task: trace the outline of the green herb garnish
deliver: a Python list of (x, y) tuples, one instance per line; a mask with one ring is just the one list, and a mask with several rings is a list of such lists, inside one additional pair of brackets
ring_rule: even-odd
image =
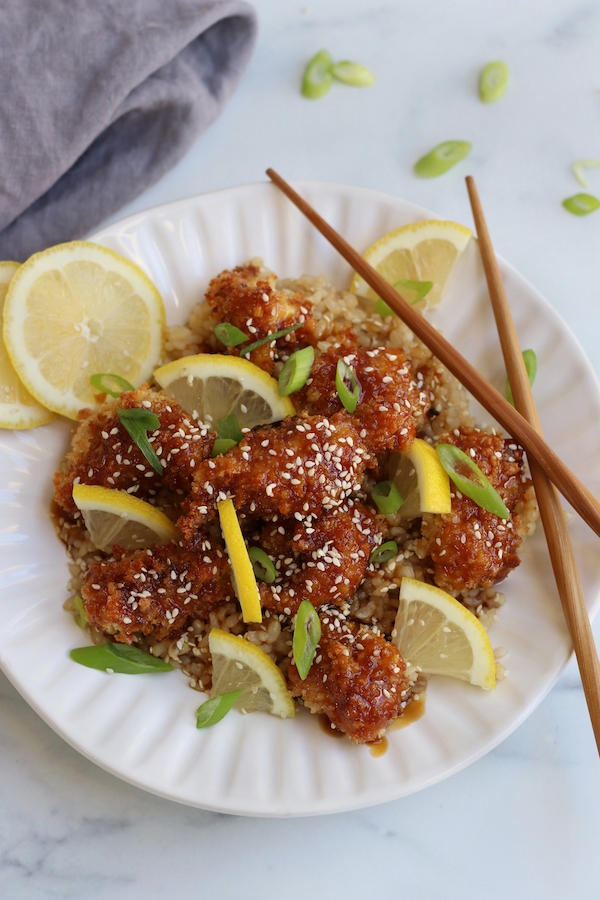
[(580, 216), (586, 215), (594, 211), (600, 207), (600, 201), (595, 197), (589, 194), (579, 193), (563, 201), (562, 205), (566, 210), (575, 215)]
[(302, 81), (301, 92), (303, 96), (309, 99), (317, 99), (323, 97), (330, 89), (333, 77), (332, 73), (333, 63), (331, 56), (327, 50), (321, 50), (313, 57), (306, 67)]
[(393, 481), (382, 481), (375, 485), (372, 492), (372, 498), (381, 513), (385, 515), (392, 515), (396, 513), (402, 505), (404, 501)]
[(501, 61), (494, 61), (487, 64), (482, 71), (480, 78), (479, 89), (480, 100), (485, 103), (491, 103), (500, 99), (505, 92), (508, 85), (509, 75), (509, 70), (507, 65)]
[(310, 374), (315, 354), (314, 348), (309, 346), (293, 353), (286, 362), (279, 376), (278, 383), (278, 390), (279, 396), (287, 396), (301, 389), (305, 384)]
[(487, 510), (502, 519), (510, 519), (510, 514), (501, 497), (475, 462), (459, 448), (451, 444), (439, 444), (435, 449), (442, 466), (456, 486), (463, 494), (471, 499), (480, 507)]
[(197, 710), (197, 728), (203, 728), (211, 726), (219, 722), (233, 707), (243, 692), (238, 689), (215, 697), (204, 702)]
[(381, 545), (372, 552), (369, 558), (369, 564), (378, 565), (385, 563), (398, 554), (398, 548), (397, 544), (394, 540), (390, 540)]
[(371, 85), (376, 81), (376, 77), (371, 71), (361, 64), (349, 61), (341, 61), (333, 65), (331, 72), (333, 78), (349, 85), (362, 87)]
[[(107, 394), (114, 398), (119, 398), (124, 391), (134, 391), (135, 389), (128, 381), (120, 376), (113, 374), (95, 374), (90, 377), (90, 381), (93, 387), (101, 393)], [(112, 387), (107, 386), (112, 383)]]
[[(533, 385), (537, 370), (537, 363), (535, 351), (528, 349), (522, 352), (522, 353), (528, 376), (530, 385)], [(505, 391), (508, 402), (513, 406), (515, 405), (509, 381), (507, 376)]]
[(339, 359), (336, 368), (336, 376), (335, 380), (338, 396), (345, 409), (351, 414), (355, 411), (358, 404), (360, 393), (360, 386), (353, 371), (350, 367), (343, 359)]
[(315, 607), (306, 599), (300, 603), (294, 628), (293, 641), (293, 657), (301, 679), (305, 680), (310, 670), (321, 635), (321, 623)]
[(572, 169), (574, 176), (583, 187), (588, 188), (588, 182), (583, 173), (584, 168), (595, 168), (600, 167), (600, 160), (596, 159), (582, 159), (573, 164)]
[(214, 331), (215, 336), (227, 347), (234, 347), (248, 340), (248, 335), (247, 335), (235, 326), (229, 323), (221, 323), (215, 326)]
[(417, 162), (414, 168), (417, 175), (426, 178), (437, 177), (445, 173), (468, 155), (472, 146), (469, 142), (461, 141), (447, 141), (438, 145), (431, 151)]
[(301, 328), (303, 323), (299, 323), (275, 333), (270, 334), (240, 350), (240, 356), (245, 356), (265, 344), (287, 335)]
[(142, 674), (168, 671), (172, 670), (173, 666), (161, 659), (155, 657), (148, 653), (130, 645), (107, 642), (96, 646), (90, 646), (72, 650), (70, 656), (76, 662), (90, 668), (124, 674)]
[(227, 439), (217, 438), (213, 444), (212, 453), (212, 458), (214, 458), (225, 453), (237, 445), (237, 441), (231, 439)]
[[(433, 282), (427, 281), (418, 281), (407, 279), (401, 279), (393, 285), (394, 289), (399, 291), (403, 288), (412, 291), (416, 292), (415, 298), (409, 302), (414, 305), (423, 299), (430, 292), (433, 287)], [(376, 312), (383, 317), (393, 315), (394, 311), (379, 297), (376, 304)]]
[(162, 474), (162, 468), (158, 458), (148, 439), (147, 432), (157, 430), (160, 426), (160, 422), (157, 416), (149, 410), (137, 408), (117, 409), (117, 413), (122, 424), (147, 460), (158, 474)]
[(276, 570), (273, 563), (267, 554), (262, 548), (254, 546), (248, 549), (248, 554), (252, 564), (255, 576), (260, 580), (268, 584), (272, 584), (275, 580), (276, 576)]

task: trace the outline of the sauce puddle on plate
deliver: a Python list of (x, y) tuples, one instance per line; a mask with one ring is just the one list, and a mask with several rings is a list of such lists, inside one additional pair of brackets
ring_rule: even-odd
[[(388, 727), (388, 732), (400, 730), (406, 727), (421, 718), (425, 711), (426, 692), (419, 694), (419, 700), (413, 700), (407, 708), (403, 716), (393, 721)], [(385, 736), (380, 743), (370, 745), (369, 750), (372, 756), (379, 758), (385, 754), (389, 745), (388, 739)]]

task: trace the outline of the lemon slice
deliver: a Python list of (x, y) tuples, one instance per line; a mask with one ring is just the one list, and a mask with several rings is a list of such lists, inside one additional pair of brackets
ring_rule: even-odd
[[(454, 222), (431, 220), (407, 225), (399, 228), (380, 238), (362, 256), (392, 285), (402, 279), (433, 282), (433, 286), (421, 305), (431, 307), (435, 306), (440, 302), (445, 288), (460, 257), (472, 237), (472, 230)], [(361, 276), (355, 274), (351, 287), (352, 292), (368, 297), (376, 301), (378, 297)], [(400, 291), (409, 302), (412, 298), (410, 290)]]
[(455, 599), (437, 587), (409, 578), (402, 578), (398, 610), (393, 635), (393, 640), (404, 659), (419, 668), (425, 674), (445, 675), (468, 681), (485, 689), (495, 689), (495, 659), (487, 633), (477, 618)]
[(262, 619), (260, 597), (253, 568), (241, 530), (234, 505), (230, 498), (217, 503), (217, 507), (222, 531), (232, 568), (232, 582), (240, 603), (244, 622), (260, 623)]
[[(4, 342), (0, 338), (0, 428), (27, 429), (48, 423), (55, 418), (55, 414), (37, 403), (21, 382), (15, 371), (5, 348)], [(0, 262), (0, 328), (2, 327), (4, 303), (10, 281), (20, 266), (17, 262)]]
[(235, 690), (241, 689), (242, 693), (233, 708), (247, 711), (263, 711), (285, 718), (295, 717), (294, 703), (288, 692), (283, 674), (266, 653), (254, 645), (240, 637), (213, 628), (209, 634), (209, 648), (211, 653), (213, 669), (211, 697)]
[(124, 491), (92, 485), (77, 484), (73, 485), (73, 500), (81, 512), (92, 541), (100, 550), (109, 551), (114, 544), (128, 550), (134, 550), (178, 540), (179, 534), (175, 525), (169, 518), (150, 504), (132, 496)]
[(415, 439), (407, 455), (401, 454), (394, 454), (392, 465), (397, 458), (397, 465), (393, 479), (404, 502), (399, 511), (400, 517), (407, 520), (420, 516), (424, 513), (435, 513), (446, 514), (451, 512), (450, 482), (447, 474), (443, 468), (433, 447), (421, 439)]
[(286, 397), (280, 397), (278, 393), (278, 382), (248, 360), (233, 356), (217, 354), (200, 354), (179, 359), (156, 370), (153, 375), (159, 385), (171, 395), (188, 414), (196, 416), (210, 426), (234, 412), (240, 428), (250, 428), (274, 422), (295, 414), (293, 403)]
[(95, 390), (90, 383), (90, 376), (99, 373), (117, 374), (136, 386), (149, 378), (162, 353), (162, 331), (165, 320), (161, 297), (152, 283), (135, 265), (108, 249), (92, 243), (74, 242), (53, 247), (34, 255), (18, 269), (9, 286), (4, 311), (4, 340), (12, 363), (21, 380), (37, 401), (56, 412), (77, 420), (80, 409), (96, 405)]

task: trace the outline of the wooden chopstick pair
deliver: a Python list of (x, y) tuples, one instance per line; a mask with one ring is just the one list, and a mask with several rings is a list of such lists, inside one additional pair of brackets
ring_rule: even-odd
[(487, 281), (516, 410), (412, 307), (305, 201), (272, 168), (265, 172), (374, 290), (400, 317), (423, 342), (509, 433), (520, 441), (526, 449), (558, 590), (577, 658), (596, 742), (600, 753), (600, 666), (571, 543), (555, 485), (596, 533), (600, 537), (600, 504), (569, 470), (545, 442), (500, 274), (474, 181), (469, 175), (467, 183)]

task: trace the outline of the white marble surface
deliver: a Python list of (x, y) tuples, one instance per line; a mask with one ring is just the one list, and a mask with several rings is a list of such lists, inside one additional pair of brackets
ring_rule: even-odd
[[(356, 0), (320, 0), (307, 10), (287, 0), (255, 0), (262, 24), (258, 48), (245, 79), (223, 115), (181, 164), (122, 214), (188, 195), (258, 180), (270, 164), (287, 178), (311, 178), (351, 183), (403, 196), (450, 218), (471, 224), (463, 175), (475, 174), (496, 248), (543, 292), (574, 331), (600, 373), (599, 257), (600, 213), (579, 220), (563, 211), (560, 200), (580, 190), (568, 167), (578, 158), (600, 156), (600, 78), (600, 3), (551, 0), (540, 3), (429, 0), (426, 4)], [(37, 717), (2, 675), (0, 685), (0, 896), (9, 900), (162, 898), (181, 893), (223, 898), (235, 893), (247, 900), (283, 892), (291, 900), (310, 894), (333, 897), (415, 897), (421, 900), (532, 898), (597, 897), (600, 881), (597, 859), (599, 764), (576, 667), (572, 662), (554, 689), (520, 729), (487, 756), (449, 780), (403, 800), (356, 813), (293, 821), (240, 819), (191, 809), (151, 796), (108, 775), (72, 750)], [(310, 102), (300, 97), (297, 84), (305, 61), (323, 46), (335, 57), (359, 60), (377, 72), (378, 84), (363, 91), (339, 85), (322, 101)], [(438, 142), (452, 138), (473, 141), (470, 159), (439, 180), (420, 181), (411, 172), (414, 161)], [(506, 60), (513, 74), (509, 93), (496, 106), (484, 106), (477, 100), (476, 83), (479, 68), (494, 57)], [(600, 172), (590, 172), (590, 191), (600, 196)]]

